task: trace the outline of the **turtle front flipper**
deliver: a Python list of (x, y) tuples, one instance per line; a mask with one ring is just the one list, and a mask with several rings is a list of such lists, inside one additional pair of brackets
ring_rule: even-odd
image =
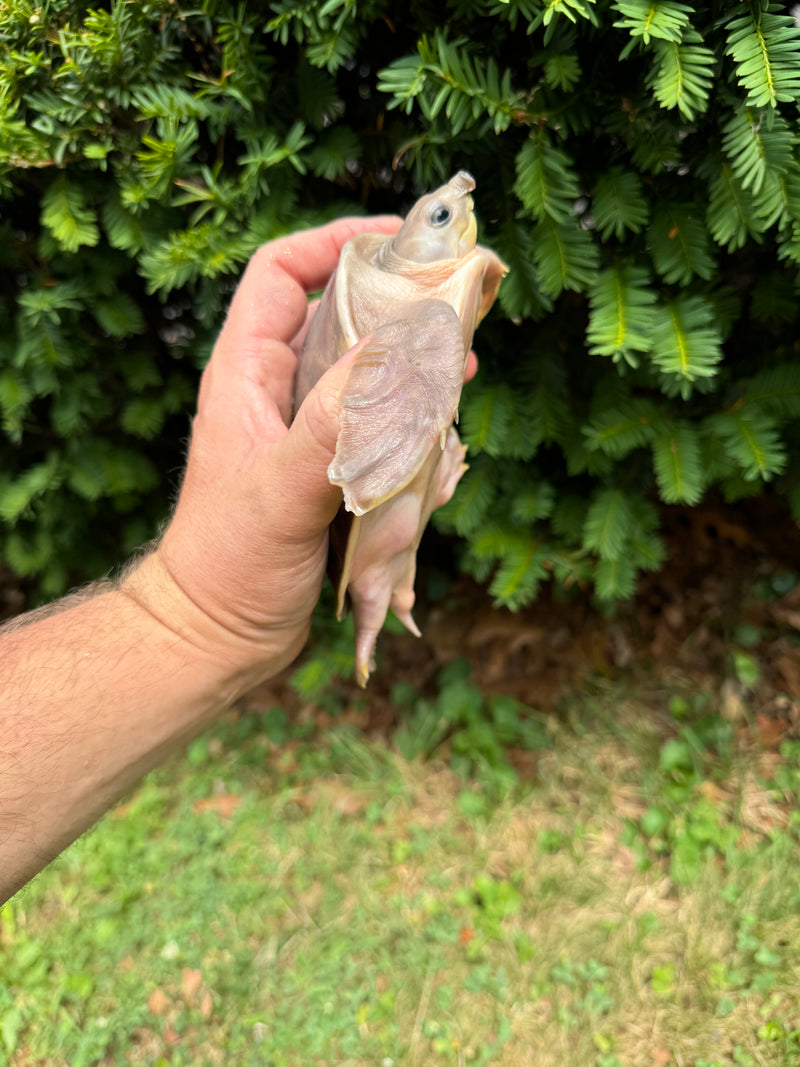
[(452, 306), (440, 300), (424, 300), (398, 309), (397, 317), (359, 342), (355, 362), (340, 395), (340, 428), (335, 456), (328, 469), (329, 480), (342, 488), (346, 510), (361, 516), (395, 495), (415, 477), (436, 442), (443, 450), (446, 433), (458, 408), (466, 361), (462, 326)]

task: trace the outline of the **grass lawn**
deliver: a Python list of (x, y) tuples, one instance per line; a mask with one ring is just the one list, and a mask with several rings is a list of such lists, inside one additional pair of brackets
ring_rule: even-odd
[(0, 912), (0, 1064), (18, 1067), (106, 1064), (378, 1067), (464, 1064), (548, 1067), (705, 1067), (800, 1064), (800, 747), (749, 714), (746, 689), (726, 719), (715, 701), (689, 688), (664, 693), (597, 681), (547, 718), (504, 698), (484, 698), (458, 663), (444, 673), (436, 700), (420, 701), (406, 686), (403, 725), (387, 740), (335, 722), (322, 730), (312, 715), (293, 723), (278, 709), (230, 716), (179, 759), (155, 774)]

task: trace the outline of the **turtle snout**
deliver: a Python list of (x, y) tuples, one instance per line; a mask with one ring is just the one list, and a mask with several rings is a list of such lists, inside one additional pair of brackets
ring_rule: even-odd
[(469, 172), (461, 170), (452, 178), (448, 184), (458, 191), (461, 195), (465, 195), (472, 191), (476, 188), (476, 184), (475, 180)]
[(477, 223), (471, 207), (465, 219), (465, 224), (459, 240), (458, 249), (459, 256), (465, 255), (475, 247), (477, 236)]

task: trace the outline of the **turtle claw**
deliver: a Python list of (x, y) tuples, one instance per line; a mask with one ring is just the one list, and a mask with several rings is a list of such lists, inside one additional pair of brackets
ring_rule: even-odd
[(414, 620), (410, 610), (404, 612), (394, 609), (394, 614), (412, 635), (418, 638), (422, 637), (421, 631), (419, 629)]

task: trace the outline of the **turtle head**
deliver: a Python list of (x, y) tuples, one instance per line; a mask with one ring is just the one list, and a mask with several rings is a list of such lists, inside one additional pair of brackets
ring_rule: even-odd
[(401, 258), (412, 262), (427, 263), (443, 259), (457, 259), (467, 254), (475, 247), (477, 229), (470, 192), (475, 189), (475, 181), (467, 171), (459, 171), (448, 183), (429, 195), (422, 197), (413, 207), (392, 242), (394, 253)]

